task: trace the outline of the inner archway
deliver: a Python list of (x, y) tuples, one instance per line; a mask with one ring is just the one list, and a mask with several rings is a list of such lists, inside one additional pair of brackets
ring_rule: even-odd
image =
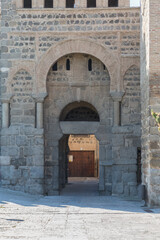
[[(61, 127), (63, 132), (68, 133), (63, 135), (63, 136), (59, 142), (59, 160), (60, 170), (59, 174), (60, 178), (60, 188), (61, 190), (66, 186), (65, 190), (62, 191), (62, 194), (79, 194), (77, 193), (85, 194), (91, 191), (98, 193), (99, 160), (99, 142), (96, 138), (95, 135), (91, 134), (95, 129), (95, 123), (99, 123), (100, 119), (97, 110), (90, 104), (86, 102), (81, 101), (79, 102), (74, 102), (66, 106), (61, 113), (60, 118)], [(85, 134), (88, 130), (88, 126), (92, 126), (92, 129), (90, 130), (90, 134)]]
[(75, 102), (67, 105), (63, 110), (60, 116), (60, 121), (82, 121), (95, 122), (99, 122), (100, 120), (97, 110), (90, 104), (86, 102), (82, 101), (78, 102)]

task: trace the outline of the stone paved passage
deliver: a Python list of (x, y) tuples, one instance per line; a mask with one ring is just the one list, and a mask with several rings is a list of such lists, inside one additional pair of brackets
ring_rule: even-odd
[(135, 201), (129, 201), (115, 197), (107, 197), (94, 195), (88, 196), (90, 195), (73, 196), (67, 195), (51, 197), (33, 196), (8, 190), (0, 189), (0, 240), (27, 239), (42, 240), (58, 240), (62, 239), (67, 240), (97, 240), (116, 239), (121, 240), (125, 239), (129, 240), (141, 239), (148, 240), (146, 239), (160, 240), (160, 209), (150, 209), (142, 207), (143, 203)]

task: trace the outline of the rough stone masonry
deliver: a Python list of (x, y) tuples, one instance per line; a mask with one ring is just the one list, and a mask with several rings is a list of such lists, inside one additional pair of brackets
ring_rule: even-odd
[[(148, 138), (148, 129), (141, 132), (141, 115), (145, 122), (149, 116), (149, 112), (141, 114), (141, 96), (145, 95), (147, 99), (143, 105), (144, 97), (142, 101), (142, 111), (146, 111), (144, 105), (148, 108), (149, 91), (148, 78), (143, 85), (144, 78), (142, 77), (142, 88), (140, 82), (140, 25), (141, 23), (144, 31), (149, 28), (149, 24), (145, 18), (149, 12), (145, 14), (140, 22), (140, 8), (129, 8), (129, 0), (120, 0), (117, 6), (108, 7), (108, 1), (96, 0), (96, 8), (87, 8), (87, 0), (77, 1), (76, 8), (66, 8), (65, 1), (54, 1), (53, 8), (44, 8), (44, 1), (32, 1), (32, 8), (24, 8), (23, 0), (2, 0), (1, 5), (1, 112), (1, 146), (0, 169), (0, 183), (3, 187), (35, 194), (58, 195), (61, 189), (62, 179), (62, 167), (60, 149), (64, 151), (65, 143), (61, 139), (67, 135), (73, 134), (93, 134), (99, 142), (99, 190), (101, 194), (110, 195), (114, 194), (135, 197), (140, 196), (141, 184), (138, 174), (140, 166), (138, 162), (142, 135), (142, 144), (146, 141), (146, 150), (142, 145), (143, 177), (143, 183), (146, 187), (148, 203), (153, 204), (160, 204), (158, 187), (159, 179), (158, 155), (151, 168), (152, 157), (149, 161), (147, 151), (159, 143), (159, 138), (155, 127), (150, 128), (154, 131), (152, 144)], [(94, 110), (99, 115), (99, 122), (76, 122), (71, 124), (60, 117), (63, 112), (68, 113), (78, 106)], [(146, 50), (142, 45), (141, 54), (142, 58), (141, 69), (145, 72), (144, 58), (148, 60)], [(69, 61), (70, 66), (67, 70), (66, 61)], [(151, 189), (149, 180), (153, 180)], [(147, 35), (144, 41), (149, 41)], [(151, 4), (148, 0), (145, 4)], [(152, 22), (156, 21), (153, 16)], [(157, 179), (158, 183), (153, 184)], [(149, 179), (152, 174), (153, 178)]]

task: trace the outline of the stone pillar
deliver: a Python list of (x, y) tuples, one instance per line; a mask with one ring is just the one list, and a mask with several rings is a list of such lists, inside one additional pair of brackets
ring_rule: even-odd
[(119, 126), (120, 124), (120, 103), (124, 94), (124, 92), (112, 92), (110, 93), (114, 102), (114, 126)]
[(46, 0), (37, 0), (36, 3), (37, 1), (36, 6), (38, 8), (44, 8), (44, 1)]
[(37, 102), (37, 106), (36, 111), (37, 109), (36, 114), (36, 127), (41, 129), (42, 127), (43, 129), (43, 102)]
[(104, 180), (105, 176), (104, 172), (105, 170), (103, 165), (99, 165), (99, 191), (103, 192), (105, 189), (105, 178)]
[(34, 97), (36, 102), (36, 128), (42, 129), (43, 127), (43, 104), (44, 100), (47, 95), (46, 93), (42, 93), (38, 94), (38, 96)]
[[(99, 191), (103, 193), (105, 190), (105, 169), (104, 164), (103, 164), (106, 158), (106, 150), (105, 145), (100, 142), (102, 141), (99, 141)], [(98, 140), (97, 136), (96, 137)]]
[(44, 1), (46, 0), (32, 0), (32, 8), (44, 8)]
[(96, 2), (97, 9), (98, 8), (103, 8), (108, 7), (108, 1), (104, 0), (100, 0)]
[(66, 6), (66, 0), (54, 0), (54, 8), (65, 8)]
[(119, 126), (120, 124), (120, 101), (119, 101), (116, 99), (114, 99), (114, 126)]
[(119, 7), (130, 7), (130, 0), (119, 0)]
[(9, 101), (3, 101), (2, 104), (2, 128), (8, 128), (9, 127), (10, 119), (10, 115), (9, 110), (10, 106), (9, 105)]
[(75, 0), (76, 9), (77, 8), (86, 8), (87, 6), (87, 0)]
[(23, 8), (23, 0), (17, 0), (16, 2), (16, 6), (19, 10), (19, 8)]
[(102, 7), (108, 7), (108, 1), (104, 0), (102, 0)]

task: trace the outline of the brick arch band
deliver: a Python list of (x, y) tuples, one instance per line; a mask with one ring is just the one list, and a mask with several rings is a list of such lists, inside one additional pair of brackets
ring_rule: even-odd
[(70, 39), (72, 40), (67, 40), (57, 44), (53, 46), (43, 55), (36, 68), (37, 70), (37, 74), (36, 78), (37, 84), (37, 94), (43, 93), (47, 93), (46, 86), (46, 81), (48, 73), (50, 68), (57, 60), (66, 55), (74, 53), (79, 53), (91, 55), (95, 57), (101, 61), (106, 67), (108, 70), (110, 77), (111, 82), (110, 85), (110, 90), (113, 91), (117, 91), (119, 90), (120, 80), (120, 65), (117, 56), (105, 47), (102, 45), (96, 43), (96, 42), (84, 39)]

